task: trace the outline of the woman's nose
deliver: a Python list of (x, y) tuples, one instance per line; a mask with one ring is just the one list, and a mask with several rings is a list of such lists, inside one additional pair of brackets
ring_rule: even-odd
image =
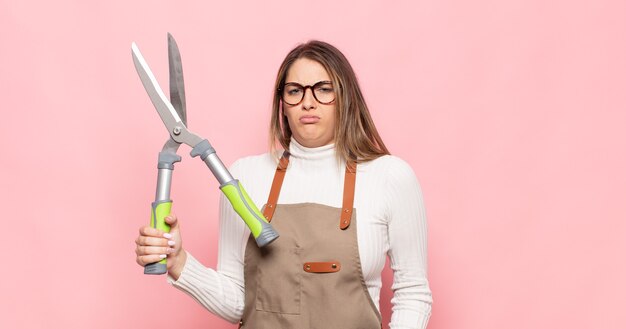
[(315, 108), (316, 104), (316, 100), (314, 97), (312, 88), (307, 88), (304, 90), (304, 94), (302, 104), (304, 110), (309, 110)]

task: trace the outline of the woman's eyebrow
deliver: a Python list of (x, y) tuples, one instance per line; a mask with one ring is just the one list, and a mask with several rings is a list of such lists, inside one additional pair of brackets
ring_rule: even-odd
[[(321, 79), (323, 80), (319, 80), (307, 86), (312, 86), (320, 82), (331, 82), (333, 81), (329, 80)], [(287, 81), (283, 84), (291, 84), (289, 83), (297, 84), (302, 86), (306, 86), (305, 85), (299, 82), (293, 81)]]

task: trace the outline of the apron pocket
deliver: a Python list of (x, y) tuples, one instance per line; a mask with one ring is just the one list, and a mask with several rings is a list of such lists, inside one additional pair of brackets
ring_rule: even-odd
[(289, 314), (300, 314), (302, 261), (300, 259), (300, 254), (301, 248), (294, 247), (286, 249), (274, 249), (271, 253), (264, 255), (264, 260), (257, 268), (256, 310), (278, 313)]

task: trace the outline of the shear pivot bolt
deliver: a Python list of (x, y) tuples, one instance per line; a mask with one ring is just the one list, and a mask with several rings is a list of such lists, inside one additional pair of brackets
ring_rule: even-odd
[(181, 132), (181, 128), (179, 127), (175, 127), (173, 130), (174, 135), (179, 135)]

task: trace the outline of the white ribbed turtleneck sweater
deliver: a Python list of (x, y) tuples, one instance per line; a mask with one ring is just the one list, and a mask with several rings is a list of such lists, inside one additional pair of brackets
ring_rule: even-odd
[[(388, 254), (393, 272), (393, 286), (391, 329), (421, 329), (426, 327), (430, 314), (432, 299), (426, 275), (427, 237), (426, 219), (421, 191), (417, 180), (410, 166), (395, 156), (385, 156), (358, 165), (357, 170), (354, 206), (357, 210), (357, 229), (359, 250), (365, 282), (374, 303), (378, 309), (381, 284), (381, 272)], [(187, 262), (178, 280), (168, 279), (171, 284), (189, 294), (211, 312), (233, 323), (239, 321), (243, 313), (244, 303), (244, 276), (243, 272), (245, 245), (251, 233), (223, 196), (220, 201), (220, 235), (217, 271), (201, 265), (189, 252)], [(337, 160), (334, 144), (310, 149), (292, 139), (290, 146), (291, 157), (278, 202), (284, 204), (311, 202), (341, 208), (342, 202), (345, 162)], [(232, 174), (242, 182), (251, 198), (259, 207), (266, 203), (277, 162), (269, 153), (263, 155), (247, 157), (236, 161), (230, 169)]]

